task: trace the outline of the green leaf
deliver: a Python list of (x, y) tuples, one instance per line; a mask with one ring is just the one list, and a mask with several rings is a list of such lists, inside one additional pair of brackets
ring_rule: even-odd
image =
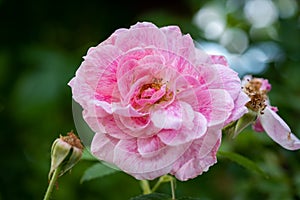
[(186, 197), (182, 197), (180, 198), (176, 199), (178, 200), (200, 200), (200, 198)]
[(230, 160), (235, 162), (249, 170), (253, 172), (255, 172), (263, 176), (263, 177), (268, 178), (268, 176), (256, 163), (245, 157), (239, 154), (231, 152), (218, 151), (217, 155), (220, 156), (230, 159)]
[(172, 200), (170, 196), (166, 194), (158, 193), (151, 193), (153, 194), (142, 195), (135, 197), (134, 197), (129, 200)]
[(97, 163), (93, 165), (85, 171), (80, 181), (82, 183), (86, 181), (90, 181), (90, 180), (102, 177), (108, 175), (118, 172), (118, 170), (111, 168), (101, 163)]
[(97, 161), (99, 161), (97, 158), (92, 155), (90, 151), (86, 148), (84, 148), (81, 159), (82, 160)]

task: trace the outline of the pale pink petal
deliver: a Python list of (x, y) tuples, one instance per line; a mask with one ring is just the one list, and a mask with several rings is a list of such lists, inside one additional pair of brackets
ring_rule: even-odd
[(166, 40), (165, 36), (154, 24), (148, 23), (137, 23), (137, 24), (131, 27), (128, 31), (121, 34), (116, 38), (115, 45), (123, 51), (125, 52), (129, 50), (133, 49), (137, 47), (143, 47), (143, 48), (151, 46), (158, 48), (165, 49), (167, 49)]
[(205, 68), (201, 73), (203, 73), (202, 77), (203, 77), (205, 81), (205, 86), (206, 84), (209, 89), (223, 89), (229, 92), (230, 96), (235, 100), (238, 96), (241, 91), (241, 83), (240, 78), (239, 78), (237, 73), (228, 67), (219, 64), (215, 64)]
[(259, 118), (263, 127), (266, 132), (272, 139), (283, 147), (289, 150), (295, 150), (300, 149), (300, 141), (291, 131), (288, 125), (273, 111), (268, 107), (266, 107), (263, 114), (260, 115)]
[(231, 114), (234, 107), (234, 103), (228, 92), (224, 90), (218, 89), (214, 89), (204, 90), (203, 91), (201, 87), (199, 88), (186, 90), (178, 94), (177, 93), (177, 98), (181, 101), (185, 102), (192, 106), (195, 111), (199, 112), (206, 117), (209, 126), (213, 126), (219, 124), (223, 124)]
[(149, 118), (149, 116), (135, 117), (126, 117), (119, 115), (114, 115), (116, 123), (117, 123), (118, 127), (122, 127), (120, 129), (129, 136), (135, 137), (138, 138), (146, 138), (150, 136), (152, 136), (158, 133), (161, 129), (162, 128), (159, 128), (155, 127)]
[(196, 59), (199, 59), (204, 57), (202, 56), (206, 54), (202, 50), (203, 54), (200, 58), (198, 55), (198, 58), (196, 57), (196, 53), (193, 39), (191, 37), (189, 34), (183, 35), (182, 34), (178, 26), (167, 26), (166, 27), (162, 27), (161, 30), (166, 36), (167, 46), (165, 49), (175, 54), (177, 56), (175, 57), (180, 57), (184, 58), (190, 62), (195, 62)]
[(149, 172), (135, 173), (131, 173), (132, 176), (139, 180), (151, 180), (155, 179), (159, 177), (167, 174), (170, 173), (170, 172), (172, 168), (172, 164), (170, 164), (170, 165), (158, 170), (153, 171)]
[(193, 125), (187, 126), (182, 127), (180, 130), (170, 130), (172, 129), (163, 130), (158, 133), (158, 137), (160, 138), (162, 142), (168, 145), (173, 146), (179, 145), (185, 143), (190, 142), (201, 137), (206, 133), (207, 127), (207, 123), (206, 119), (202, 114), (198, 113), (194, 113), (195, 116), (193, 121)]
[(119, 140), (109, 136), (109, 135), (102, 133), (96, 133), (92, 141), (91, 146), (91, 151), (94, 156), (101, 160), (105, 160), (106, 162), (113, 163), (114, 153), (114, 149)]
[[(155, 173), (165, 168), (169, 168), (169, 166), (177, 160), (186, 150), (189, 146), (189, 143), (172, 147), (166, 146), (160, 149), (151, 157), (143, 157), (138, 151), (138, 145), (136, 140), (133, 139), (129, 140), (122, 140), (115, 146), (114, 151), (114, 159), (113, 163), (117, 165), (121, 169), (126, 172), (130, 174), (137, 174), (148, 173), (149, 177), (154, 177), (158, 174)], [(152, 171), (155, 176), (151, 175)]]
[(231, 114), (227, 120), (226, 119), (225, 125), (229, 124), (230, 122), (235, 121), (242, 117), (242, 116), (248, 112), (248, 108), (245, 105), (250, 99), (245, 93), (241, 91), (237, 98), (235, 99), (234, 104), (235, 105), (233, 110), (232, 110)]
[(98, 123), (102, 125), (104, 129), (102, 132), (107, 134), (108, 135), (112, 136), (113, 138), (120, 139), (131, 139), (134, 137), (127, 133), (126, 129), (122, 126), (119, 125), (121, 124), (117, 122), (118, 120), (119, 119), (113, 116), (115, 115), (110, 115), (103, 118), (98, 118)]
[(215, 128), (209, 130), (207, 134), (205, 134), (202, 138), (195, 140), (190, 147), (181, 158), (174, 163), (173, 168), (171, 174), (175, 175), (177, 179), (184, 181), (194, 178), (199, 175), (208, 170), (210, 166), (211, 166), (217, 162), (216, 153), (220, 145), (221, 137), (221, 131)]
[[(84, 119), (92, 130), (95, 132), (104, 132), (103, 126), (102, 125), (99, 121), (100, 118), (108, 116), (110, 112), (110, 105), (103, 105), (107, 103), (105, 102), (104, 101), (102, 106), (98, 106), (94, 104), (88, 104), (88, 106), (82, 112), (83, 117)], [(105, 109), (103, 108), (104, 106), (105, 108)]]
[(124, 106), (120, 103), (113, 103), (111, 109), (112, 107), (112, 111), (115, 115), (116, 114), (129, 117), (131, 116), (134, 117), (140, 117), (146, 115), (143, 113), (141, 113), (129, 104), (129, 105)]
[(138, 138), (137, 141), (138, 151), (141, 156), (146, 158), (147, 157), (152, 157), (156, 154), (160, 153), (161, 149), (165, 148), (166, 146), (160, 139), (159, 137), (155, 136), (151, 137), (145, 138)]
[(226, 66), (228, 66), (228, 64), (227, 60), (224, 56), (218, 55), (210, 55), (210, 57), (212, 61), (213, 64), (218, 64)]
[[(184, 104), (179, 102), (173, 102), (172, 104), (164, 108), (159, 107), (161, 106), (156, 106), (152, 111), (150, 115), (151, 119), (151, 120), (156, 127), (163, 129), (169, 129), (178, 130), (182, 127), (185, 122), (183, 121), (187, 120), (191, 121), (193, 120), (193, 116), (191, 116), (193, 113), (192, 109), (190, 109), (189, 105), (185, 103)], [(188, 112), (187, 114), (185, 109), (189, 109), (189, 114)], [(190, 117), (188, 118), (184, 118), (185, 116), (189, 116)]]

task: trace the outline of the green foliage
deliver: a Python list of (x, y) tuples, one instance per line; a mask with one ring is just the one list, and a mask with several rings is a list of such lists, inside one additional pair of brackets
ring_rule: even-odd
[(105, 165), (101, 163), (97, 163), (93, 165), (85, 171), (80, 181), (82, 183), (86, 181), (89, 181), (93, 179), (100, 178), (104, 176), (112, 174), (118, 172), (118, 170), (112, 168)]
[(268, 178), (268, 176), (256, 163), (245, 157), (239, 154), (232, 152), (230, 152), (218, 151), (217, 155), (223, 157), (227, 158), (234, 162), (235, 162), (249, 170), (253, 172), (255, 172), (261, 175), (266, 178)]
[(96, 161), (98, 161), (98, 159), (92, 155), (88, 149), (86, 147), (83, 151), (82, 155), (81, 160)]

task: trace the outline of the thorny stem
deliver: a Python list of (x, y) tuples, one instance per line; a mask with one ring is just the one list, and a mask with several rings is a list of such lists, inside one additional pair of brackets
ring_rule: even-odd
[(51, 193), (55, 184), (57, 179), (60, 172), (60, 167), (58, 167), (54, 172), (50, 180), (50, 183), (49, 184), (43, 200), (48, 200), (50, 199)]

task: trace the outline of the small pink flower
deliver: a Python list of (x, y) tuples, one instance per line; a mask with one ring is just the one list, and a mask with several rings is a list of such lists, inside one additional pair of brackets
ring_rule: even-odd
[(219, 147), (221, 139), (221, 130), (223, 126), (241, 117), (248, 109), (244, 106), (250, 99), (240, 90), (241, 84), (238, 74), (229, 68), (224, 57), (220, 56), (208, 55), (201, 50), (195, 48), (192, 38), (188, 35), (183, 35), (177, 26), (170, 26), (158, 28), (153, 23), (136, 23), (129, 29), (118, 29), (106, 40), (95, 47), (90, 48), (74, 78), (69, 83), (72, 89), (73, 97), (83, 108), (83, 117), (88, 124), (96, 133), (91, 144), (91, 152), (100, 159), (115, 165), (122, 170), (138, 179), (153, 179), (169, 173), (174, 175), (180, 180), (186, 180), (198, 176), (216, 162), (216, 153)]
[(272, 139), (283, 147), (290, 150), (295, 150), (300, 149), (300, 141), (291, 131), (289, 127), (280, 117), (277, 113), (278, 109), (270, 105), (269, 100), (267, 94), (271, 89), (271, 85), (269, 84), (268, 80), (260, 78), (253, 78), (250, 76), (245, 76), (242, 82), (244, 86), (243, 89), (245, 93), (249, 96), (251, 100), (245, 105), (249, 108), (254, 111), (258, 114), (257, 120), (255, 122), (252, 127), (255, 131), (260, 132), (265, 131)]

